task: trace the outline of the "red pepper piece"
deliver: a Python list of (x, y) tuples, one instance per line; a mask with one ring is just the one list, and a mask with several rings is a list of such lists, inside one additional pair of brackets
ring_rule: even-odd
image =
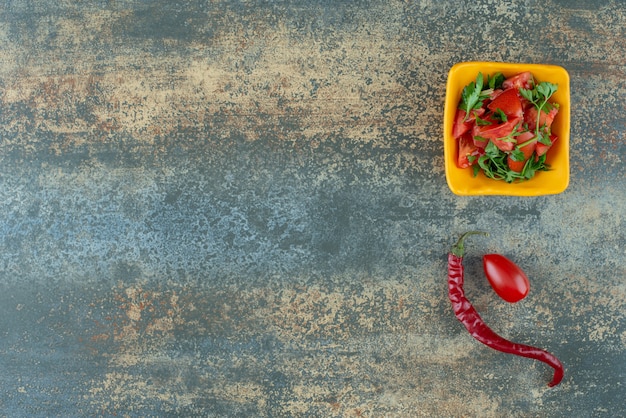
[(456, 245), (452, 247), (448, 257), (448, 280), (449, 296), (455, 315), (473, 337), (480, 342), (495, 350), (541, 361), (552, 367), (555, 371), (552, 380), (547, 386), (552, 387), (558, 385), (564, 376), (564, 369), (562, 364), (556, 356), (542, 349), (522, 344), (512, 342), (498, 335), (486, 325), (476, 310), (465, 296), (463, 287), (464, 277), (463, 257), (465, 252), (464, 241), (468, 235), (479, 234), (488, 235), (484, 232), (470, 231), (462, 235)]

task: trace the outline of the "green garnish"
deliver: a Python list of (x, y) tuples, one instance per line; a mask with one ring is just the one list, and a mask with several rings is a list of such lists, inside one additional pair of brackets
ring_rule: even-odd
[[(545, 154), (535, 160), (535, 158), (529, 158), (521, 172), (510, 171), (507, 161), (508, 154), (500, 149), (490, 141), (485, 148), (485, 154), (478, 158), (478, 164), (474, 166), (474, 176), (478, 175), (479, 171), (478, 167), (483, 170), (484, 174), (489, 178), (497, 180), (503, 180), (509, 184), (516, 180), (526, 180), (532, 178), (537, 171), (549, 171), (549, 165), (545, 163), (546, 158)], [(524, 155), (518, 146), (511, 153), (511, 157), (517, 161), (524, 161)]]
[(488, 80), (487, 85), (488, 83), (489, 88), (493, 90), (501, 88), (505, 78), (503, 74), (504, 73), (498, 72), (491, 76), (488, 75)]
[(495, 112), (493, 114), (494, 117), (502, 122), (506, 122), (508, 119), (508, 118), (504, 112), (499, 108), (497, 108)]
[(475, 116), (475, 120), (477, 125), (480, 126), (490, 125), (493, 123), (488, 120), (484, 119), (483, 119), (476, 115)]
[(484, 100), (490, 96), (487, 92), (483, 92), (483, 82), (484, 82), (482, 73), (479, 73), (475, 82), (473, 81), (466, 85), (462, 91), (461, 100), (458, 107), (466, 112), (464, 122), (468, 119), (470, 112), (481, 108)]
[(548, 82), (541, 82), (532, 89), (519, 88), (520, 95), (533, 104), (537, 110), (538, 114), (535, 130), (536, 135), (541, 143), (548, 145), (550, 144), (549, 135), (545, 132), (540, 132), (540, 116), (542, 111), (547, 114), (553, 108), (559, 105), (547, 102), (550, 98), (558, 89), (558, 85)]

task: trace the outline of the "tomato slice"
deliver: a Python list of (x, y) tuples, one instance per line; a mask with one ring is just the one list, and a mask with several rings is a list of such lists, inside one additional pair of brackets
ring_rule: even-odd
[(472, 137), (469, 132), (460, 137), (458, 140), (458, 151), (457, 166), (462, 169), (469, 167), (477, 162), (477, 158), (482, 155), (483, 151), (474, 145)]
[(520, 301), (527, 296), (530, 286), (528, 278), (522, 269), (505, 256), (498, 254), (487, 254), (483, 256), (483, 267), (488, 280), (495, 292), (503, 299), (508, 302), (513, 303)]
[(552, 107), (550, 111), (546, 113), (542, 111), (540, 117), (540, 126), (544, 125), (550, 128), (557, 114), (559, 109), (556, 107)]
[(502, 86), (506, 89), (513, 88), (517, 89), (522, 88), (527, 89), (531, 89), (534, 82), (533, 75), (529, 72), (523, 72), (513, 76), (505, 79)]
[(530, 131), (527, 131), (520, 134), (516, 137), (516, 141), (518, 145), (528, 141), (534, 137), (535, 136), (534, 132)]
[(521, 117), (513, 117), (515, 118), (510, 118), (505, 122), (499, 124), (495, 124), (482, 126), (478, 126), (473, 131), (474, 136), (479, 136), (492, 141), (497, 147), (503, 151), (511, 151), (517, 142), (501, 139), (510, 135), (519, 123), (521, 121)]
[(558, 138), (556, 135), (550, 135), (550, 137), (551, 145), (547, 145), (540, 142), (537, 142), (536, 148), (535, 149), (536, 156), (539, 157), (543, 155), (548, 151)]
[(457, 109), (454, 122), (452, 134), (454, 138), (458, 138), (468, 131), (472, 126), (472, 121), (464, 121), (466, 113), (465, 110)]
[(504, 91), (501, 89), (494, 89), (489, 96), (490, 101), (491, 100), (494, 100), (497, 96), (501, 94)]
[(489, 142), (489, 140), (478, 135), (472, 135), (473, 143), (477, 148), (484, 149), (487, 145)]
[[(552, 109), (546, 113), (543, 110), (539, 116), (539, 125), (540, 127), (544, 126), (549, 127), (553, 124), (554, 119), (558, 113), (558, 108), (552, 106)], [(530, 106), (524, 113), (524, 120), (528, 125), (530, 127), (535, 127), (537, 123), (538, 111), (535, 106)]]
[(474, 124), (476, 115), (479, 117), (484, 114), (486, 110), (483, 108), (472, 110), (469, 116), (465, 121), (466, 111), (459, 109), (456, 111), (452, 134), (454, 138), (458, 138), (472, 128)]
[(523, 110), (521, 101), (516, 88), (510, 88), (505, 90), (491, 101), (486, 107), (493, 112), (497, 111), (499, 109), (508, 117), (519, 117), (523, 116)]
[(517, 137), (517, 141), (518, 145), (525, 143), (527, 144), (519, 148), (524, 156), (523, 161), (517, 161), (513, 159), (511, 155), (507, 155), (507, 163), (509, 167), (512, 171), (518, 172), (522, 171), (525, 165), (527, 160), (532, 156), (535, 151), (538, 141), (536, 140), (528, 142), (530, 140), (535, 136), (532, 132), (526, 132), (521, 134)]

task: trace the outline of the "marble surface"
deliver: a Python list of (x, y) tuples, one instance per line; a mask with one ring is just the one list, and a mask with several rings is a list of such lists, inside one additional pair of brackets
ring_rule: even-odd
[[(9, 0), (0, 4), (0, 368), (0, 416), (405, 417), (614, 417), (626, 415), (626, 336), (624, 114), (626, 91), (626, 8), (622, 1), (354, 1), (45, 1)], [(441, 125), (447, 72), (454, 63), (472, 60), (551, 63), (568, 69), (572, 90), (571, 182), (564, 194), (537, 197), (460, 197), (449, 192), (444, 175)], [(446, 253), (462, 232), (482, 228), (492, 235), (468, 241), (466, 292), (488, 324), (507, 338), (549, 349), (567, 368), (563, 384), (549, 390), (550, 369), (541, 363), (496, 352), (474, 341), (453, 316), (446, 291)], [(512, 257), (531, 277), (531, 293), (514, 306), (499, 300), (483, 277), (480, 255), (496, 251)]]

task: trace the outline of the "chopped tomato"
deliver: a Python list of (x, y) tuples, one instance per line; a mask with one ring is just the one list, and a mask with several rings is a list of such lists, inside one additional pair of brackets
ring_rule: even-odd
[(507, 139), (514, 130), (521, 120), (520, 116), (508, 119), (505, 123), (496, 124), (481, 126), (477, 126), (473, 134), (492, 141), (497, 147), (503, 151), (511, 151), (516, 143)]
[[(527, 160), (532, 156), (537, 144), (537, 140), (532, 140), (525, 145), (520, 148), (524, 156), (524, 161), (515, 161), (510, 154), (507, 157), (507, 162), (510, 169), (517, 172), (521, 172), (522, 171)], [(531, 132), (531, 137), (533, 136)], [(518, 143), (523, 143), (522, 141)]]
[(536, 146), (535, 152), (537, 156), (538, 157), (539, 157), (543, 155), (548, 151), (558, 138), (556, 135), (550, 135), (550, 137), (551, 145), (548, 145), (538, 142)]
[[(542, 110), (539, 119), (539, 127), (545, 126), (549, 128), (554, 120), (558, 112), (558, 107), (552, 107), (550, 111), (547, 113)], [(537, 123), (537, 118), (538, 112), (537, 107), (531, 106), (524, 112), (524, 120), (528, 125), (530, 127), (534, 127)]]
[(456, 111), (452, 134), (454, 138), (458, 138), (466, 132), (470, 130), (474, 124), (475, 118), (477, 116), (479, 117), (486, 112), (484, 108), (479, 108), (481, 109), (474, 110), (470, 113), (469, 117), (465, 121), (466, 113), (464, 110), (458, 109)]
[(472, 135), (473, 142), (476, 147), (479, 148), (484, 149), (487, 145), (489, 142), (489, 140), (485, 138), (483, 138), (478, 135)]
[(458, 138), (459, 147), (458, 145), (458, 153), (457, 164), (459, 168), (467, 168), (476, 163), (477, 159), (484, 152), (473, 144), (471, 133), (467, 133)]
[(493, 112), (495, 112), (499, 109), (508, 117), (519, 117), (523, 116), (523, 110), (521, 101), (516, 88), (510, 88), (505, 90), (491, 101), (486, 107)]
[(529, 72), (523, 72), (508, 78), (503, 82), (503, 88), (507, 89), (512, 88), (518, 89), (520, 88), (529, 89), (533, 87), (534, 81), (532, 74)]
[(534, 137), (535, 136), (534, 132), (530, 131), (527, 131), (520, 134), (516, 137), (516, 143), (519, 145), (524, 143), (528, 141)]
[(491, 100), (494, 100), (497, 96), (501, 94), (504, 91), (501, 89), (494, 89), (489, 96), (490, 101)]
[(505, 152), (512, 151), (515, 143), (511, 141), (502, 139), (492, 139), (491, 141), (496, 147)]
[(454, 138), (458, 138), (466, 132), (472, 127), (472, 122), (468, 120), (464, 122), (465, 117), (466, 113), (465, 110), (457, 109), (455, 116), (452, 134)]
[(548, 127), (552, 127), (551, 126), (555, 118), (558, 113), (559, 109), (558, 107), (552, 107), (550, 111), (546, 114), (546, 113), (542, 111), (541, 114), (540, 122), (540, 126), (545, 124), (547, 128)]

